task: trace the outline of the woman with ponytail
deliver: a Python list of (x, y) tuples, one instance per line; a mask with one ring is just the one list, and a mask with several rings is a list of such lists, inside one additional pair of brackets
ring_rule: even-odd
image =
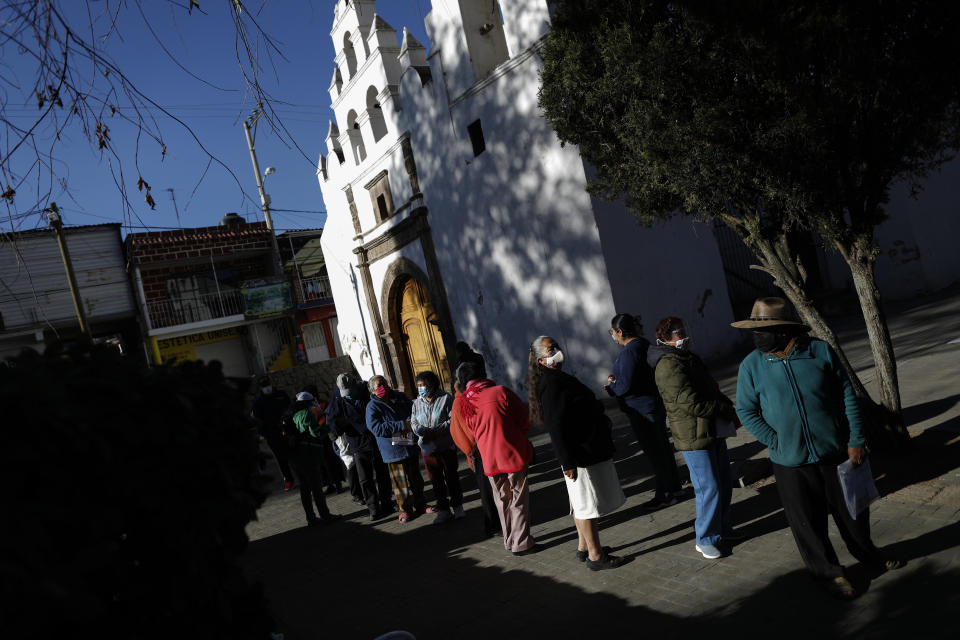
[(655, 496), (641, 506), (651, 511), (675, 504), (682, 497), (681, 482), (673, 451), (667, 435), (665, 411), (657, 389), (653, 371), (647, 359), (650, 343), (641, 336), (642, 327), (635, 316), (620, 313), (611, 320), (610, 336), (622, 349), (607, 380), (606, 392), (616, 398), (620, 408), (626, 415), (640, 446), (648, 457), (653, 468), (656, 480)]
[(623, 505), (625, 499), (612, 458), (614, 447), (611, 434), (611, 423), (593, 392), (575, 377), (562, 371), (564, 355), (556, 341), (548, 336), (540, 336), (531, 343), (529, 358), (529, 388), (531, 422), (546, 427), (550, 435), (563, 474), (578, 535), (577, 559), (584, 562), (593, 571), (615, 568), (623, 564), (624, 559), (609, 554), (609, 549), (601, 546), (596, 518), (611, 513)]

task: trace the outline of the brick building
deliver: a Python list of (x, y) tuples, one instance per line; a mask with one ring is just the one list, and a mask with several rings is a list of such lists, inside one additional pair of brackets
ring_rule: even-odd
[(152, 361), (157, 364), (170, 360), (220, 360), (226, 376), (243, 377), (290, 367), (296, 362), (290, 319), (293, 305), (290, 284), (283, 278), (273, 278), (270, 232), (263, 223), (246, 223), (237, 214), (227, 214), (219, 226), (169, 231), (128, 234), (126, 238), (126, 253), (140, 312), (147, 349)]

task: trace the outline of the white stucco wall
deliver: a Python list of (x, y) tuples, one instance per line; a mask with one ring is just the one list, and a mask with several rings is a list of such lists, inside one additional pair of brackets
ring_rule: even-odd
[[(405, 81), (401, 87), (402, 114), (434, 122), (430, 128), (403, 121), (414, 127), (412, 141), (430, 214), (429, 219), (457, 335), (485, 355), (491, 376), (519, 390), (525, 386), (529, 342), (540, 333), (554, 335), (568, 353), (568, 369), (596, 388), (603, 382), (616, 351), (605, 330), (615, 309), (582, 167), (575, 148), (561, 148), (537, 107), (538, 58), (528, 52), (507, 62), (447, 109), (444, 87), (438, 83), (418, 92)], [(466, 127), (479, 118), (487, 149), (475, 158)], [(440, 78), (440, 58), (446, 59), (442, 50), (430, 58), (434, 78)]]
[(742, 337), (730, 324), (734, 320), (719, 250), (710, 226), (681, 216), (648, 228), (638, 225), (635, 218), (621, 202), (609, 202), (594, 198), (593, 203), (618, 313), (640, 314), (645, 337), (654, 343), (654, 329), (660, 319), (667, 316), (677, 316), (683, 318), (694, 341), (694, 350), (701, 356), (709, 357), (728, 353)]
[[(876, 264), (876, 280), (885, 299), (892, 300), (908, 298), (943, 288), (960, 281), (960, 255), (956, 240), (960, 235), (960, 161), (955, 159), (927, 178), (917, 197), (911, 199), (907, 185), (900, 183), (892, 187), (889, 204), (885, 205), (889, 218), (876, 228), (876, 244), (880, 250)], [(837, 288), (852, 288), (849, 269), (837, 252), (827, 248), (825, 259), (828, 285)]]

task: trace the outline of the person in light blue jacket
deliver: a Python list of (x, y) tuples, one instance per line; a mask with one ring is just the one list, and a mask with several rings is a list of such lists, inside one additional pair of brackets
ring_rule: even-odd
[(436, 497), (436, 524), (442, 524), (451, 520), (465, 517), (463, 506), (463, 492), (459, 481), (457, 452), (450, 431), (453, 398), (442, 389), (439, 377), (433, 371), (424, 371), (417, 374), (415, 381), (417, 386), (418, 397), (414, 400), (411, 418), (411, 427), (421, 449), (425, 467)]
[(850, 553), (863, 564), (881, 570), (903, 567), (902, 561), (887, 559), (871, 540), (868, 509), (854, 518), (847, 511), (836, 467), (848, 459), (855, 465), (862, 464), (866, 457), (863, 419), (853, 387), (837, 356), (826, 342), (808, 337), (809, 328), (793, 320), (787, 302), (780, 298), (763, 298), (756, 301), (749, 320), (734, 322), (731, 326), (752, 330), (756, 348), (741, 363), (738, 375), (736, 411), (745, 428), (768, 448), (778, 490), (787, 520), (807, 569), (836, 597), (847, 599), (854, 597), (856, 592), (845, 576), (828, 536), (827, 515), (831, 514)]
[(420, 473), (419, 462), (420, 449), (413, 443), (410, 422), (412, 403), (404, 394), (390, 388), (384, 376), (374, 376), (368, 381), (371, 398), (366, 408), (366, 420), (369, 431), (375, 435), (383, 460), (387, 465), (397, 504), (399, 508), (399, 522), (407, 523), (417, 514), (433, 513), (432, 508), (428, 507), (424, 495), (424, 482)]

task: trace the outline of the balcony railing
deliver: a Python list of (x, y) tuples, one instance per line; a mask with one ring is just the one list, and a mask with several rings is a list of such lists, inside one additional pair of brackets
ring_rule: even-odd
[(328, 276), (314, 276), (316, 277), (304, 278), (294, 281), (297, 297), (298, 304), (317, 301), (332, 298), (332, 294)]
[(230, 290), (220, 293), (202, 294), (186, 297), (147, 302), (147, 310), (151, 327), (155, 329), (225, 317), (244, 313), (243, 300), (239, 290)]

